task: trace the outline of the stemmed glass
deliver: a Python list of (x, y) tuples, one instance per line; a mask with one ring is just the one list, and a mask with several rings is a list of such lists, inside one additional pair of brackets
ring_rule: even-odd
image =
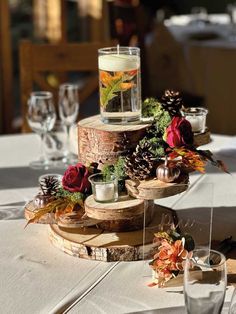
[(53, 98), (52, 93), (43, 91), (41, 92), (32, 92), (28, 101), (28, 105), (27, 120), (29, 125), (34, 132), (40, 135), (41, 139), (41, 156), (39, 160), (30, 163), (30, 167), (38, 169), (48, 169), (51, 164), (47, 157), (45, 153), (44, 142), (45, 135), (52, 129), (55, 123), (56, 119), (56, 113), (55, 108), (53, 102)]
[(193, 251), (192, 257), (186, 260), (184, 272), (184, 289), (185, 303), (188, 314), (220, 314), (222, 309), (225, 295), (227, 281), (226, 260), (223, 254), (214, 250), (204, 249), (197, 249)]
[(77, 85), (76, 85), (67, 83), (65, 84), (60, 85), (59, 90), (59, 115), (61, 120), (64, 124), (65, 125), (67, 134), (66, 149), (65, 163), (70, 164), (76, 162), (76, 156), (70, 152), (70, 129), (71, 127), (75, 122), (77, 118), (79, 111), (78, 87)]

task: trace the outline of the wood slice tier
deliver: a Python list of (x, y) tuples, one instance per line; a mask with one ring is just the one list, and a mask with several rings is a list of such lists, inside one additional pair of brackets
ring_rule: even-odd
[(100, 116), (96, 115), (79, 121), (78, 126), (78, 136), (79, 142), (78, 144), (79, 158), (81, 162), (87, 164), (93, 162), (97, 162), (101, 164), (113, 164), (117, 160), (120, 155), (125, 155), (128, 148), (134, 148), (138, 143), (140, 139), (144, 136), (146, 129), (151, 124), (131, 124), (123, 125), (105, 124), (100, 120)]
[[(86, 217), (88, 216), (84, 215), (84, 211), (82, 209), (76, 212), (68, 213), (62, 215), (56, 219), (54, 213), (49, 213), (45, 214), (41, 217), (39, 219), (36, 223), (43, 224), (57, 224), (64, 227), (73, 228), (82, 228), (84, 227), (93, 226), (99, 223), (101, 221), (94, 218)], [(24, 210), (25, 217), (28, 221), (33, 218), (34, 218), (35, 212), (36, 214), (38, 210), (34, 205), (32, 200), (25, 205)]]
[(102, 220), (104, 221), (99, 223), (99, 227), (107, 231), (114, 231), (118, 232), (131, 231), (143, 229), (144, 223), (144, 211), (146, 212), (146, 216), (145, 225), (149, 224), (152, 218), (152, 211), (153, 203), (146, 201), (133, 198), (127, 195), (122, 195), (124, 196), (119, 196), (118, 202), (106, 203), (99, 203), (94, 200), (93, 196), (88, 197), (85, 202), (85, 211), (88, 217), (95, 219)]
[(107, 220), (124, 219), (130, 219), (139, 214), (143, 214), (145, 208), (149, 204), (143, 200), (136, 199), (129, 196), (128, 195), (120, 196), (117, 202), (107, 203), (99, 203), (95, 201), (92, 195), (86, 199), (85, 204), (85, 211), (88, 216), (92, 218), (99, 219)]
[[(34, 218), (34, 216), (37, 211), (33, 203), (33, 201), (30, 201), (25, 205), (24, 210), (24, 214), (27, 221), (28, 219), (28, 221), (33, 218)], [(44, 215), (37, 221), (37, 223), (44, 224), (51, 224), (56, 223), (55, 217), (53, 213), (49, 213)]]
[(189, 182), (189, 178), (188, 174), (182, 174), (178, 179), (171, 183), (166, 183), (159, 180), (155, 178), (153, 179), (139, 181), (131, 180), (130, 179), (126, 180), (125, 185), (129, 194), (130, 195), (139, 199), (147, 200), (151, 200), (163, 198), (175, 195), (184, 192), (188, 187)]
[[(56, 225), (49, 225), (49, 237), (53, 245), (68, 254), (76, 257), (110, 262), (111, 261), (134, 261), (143, 259), (143, 230), (115, 233), (105, 231), (101, 229), (91, 227), (85, 228), (70, 229), (68, 228), (61, 228)], [(155, 205), (153, 219), (149, 226), (153, 226), (157, 227), (161, 221), (162, 215), (167, 213), (168, 209), (157, 205)], [(153, 234), (154, 232), (152, 228), (147, 228), (145, 234), (145, 244), (151, 245), (153, 242)]]
[(205, 132), (197, 134), (194, 134), (194, 146), (196, 147), (210, 143), (211, 139), (210, 136), (210, 132), (208, 128), (207, 129), (206, 127)]
[[(78, 212), (74, 212), (65, 214), (60, 216), (56, 219), (54, 213), (50, 213), (44, 215), (36, 222), (42, 224), (56, 224), (61, 227), (78, 229), (90, 226), (97, 226), (101, 229), (112, 232), (126, 232), (143, 229), (144, 223), (144, 210), (146, 214), (145, 226), (149, 224), (152, 218), (153, 208), (153, 204), (149, 202), (141, 200), (131, 199), (131, 197), (126, 196), (127, 201), (130, 205), (126, 205), (126, 211), (125, 208), (125, 197), (121, 197), (120, 202), (112, 203), (110, 204), (117, 204), (113, 206), (110, 205), (110, 210), (108, 209), (104, 209), (108, 211), (108, 214), (105, 213), (103, 208), (108, 204), (100, 204), (102, 205), (98, 212), (94, 213), (91, 208), (88, 208), (88, 212), (92, 215), (90, 216), (82, 209)], [(37, 210), (34, 206), (31, 200), (25, 207), (25, 217), (28, 221), (33, 218)], [(124, 207), (120, 209), (117, 209), (117, 206)], [(98, 220), (95, 216), (101, 216)], [(122, 212), (124, 213), (122, 216)]]

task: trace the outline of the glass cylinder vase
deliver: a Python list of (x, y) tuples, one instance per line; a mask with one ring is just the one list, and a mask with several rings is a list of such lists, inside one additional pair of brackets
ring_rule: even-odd
[(121, 47), (117, 46), (117, 47), (102, 48), (98, 50), (99, 55), (98, 59), (99, 75), (100, 108), (101, 119), (105, 123), (125, 124), (131, 122), (135, 122), (140, 120), (141, 112), (141, 93), (140, 70), (140, 49), (135, 47)]

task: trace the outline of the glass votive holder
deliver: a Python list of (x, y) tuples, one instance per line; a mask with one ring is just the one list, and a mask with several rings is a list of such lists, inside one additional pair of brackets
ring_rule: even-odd
[(102, 203), (114, 202), (118, 200), (118, 181), (116, 177), (114, 176), (110, 176), (109, 178), (100, 173), (96, 174), (94, 174), (89, 177), (89, 180), (92, 186), (93, 198), (94, 196), (95, 201)]
[(191, 108), (187, 108), (182, 111), (182, 115), (189, 121), (192, 127), (192, 131), (195, 133), (203, 133), (205, 132), (206, 124), (206, 117), (208, 113), (208, 110), (202, 107), (189, 107)]

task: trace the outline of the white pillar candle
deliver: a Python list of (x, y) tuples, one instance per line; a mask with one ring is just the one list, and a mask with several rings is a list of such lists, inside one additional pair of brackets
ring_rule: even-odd
[(140, 57), (138, 56), (133, 55), (117, 54), (112, 54), (110, 55), (103, 55), (99, 56), (98, 61), (98, 66), (100, 70), (107, 71), (115, 72), (120, 71), (129, 71), (134, 69), (138, 69), (140, 66)]
[(115, 191), (114, 184), (112, 183), (108, 183), (106, 184), (96, 184), (95, 187), (96, 200), (99, 201), (110, 201), (114, 200), (115, 196)]

